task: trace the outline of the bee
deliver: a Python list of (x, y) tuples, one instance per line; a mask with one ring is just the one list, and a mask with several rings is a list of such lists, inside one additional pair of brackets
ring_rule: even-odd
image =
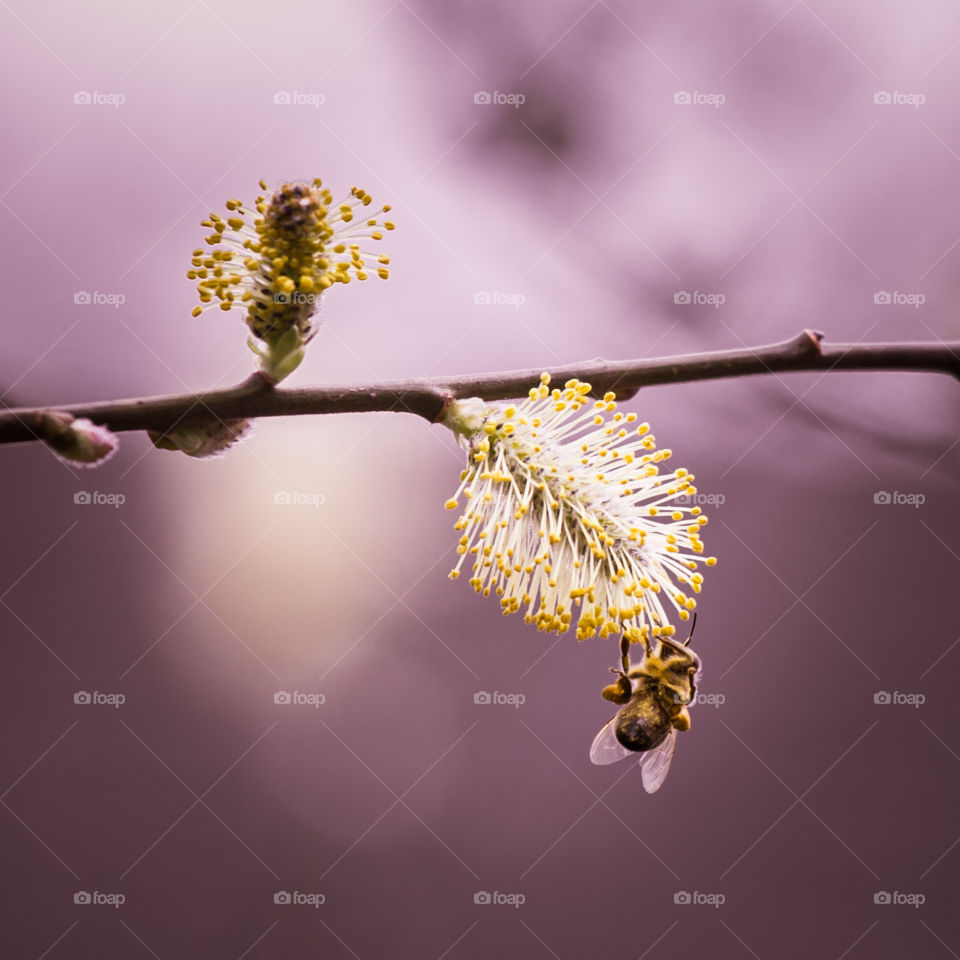
[(621, 669), (611, 668), (617, 676), (615, 683), (604, 688), (603, 697), (622, 706), (616, 715), (602, 727), (592, 743), (589, 756), (594, 764), (603, 765), (615, 762), (639, 752), (643, 786), (648, 793), (655, 793), (664, 782), (671, 765), (678, 732), (690, 729), (689, 707), (695, 698), (702, 662), (689, 646), (696, 618), (685, 644), (660, 635), (655, 653), (648, 640), (644, 639), (645, 657), (639, 666), (631, 667), (629, 657), (629, 640), (625, 637), (621, 643)]

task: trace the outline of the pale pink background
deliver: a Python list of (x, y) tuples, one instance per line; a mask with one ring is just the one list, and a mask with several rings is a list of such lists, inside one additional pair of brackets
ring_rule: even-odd
[[(960, 520), (956, 505), (958, 383), (934, 374), (793, 375), (649, 389), (629, 403), (723, 505), (710, 512), (707, 547), (721, 559), (705, 583), (696, 645), (706, 663), (702, 691), (725, 696), (723, 707), (699, 706), (662, 792), (644, 796), (635, 765), (592, 768), (586, 748), (611, 711), (598, 695), (616, 655), (611, 642), (545, 638), (446, 578), (456, 540), (443, 502), (456, 485), (461, 455), (443, 429), (394, 413), (263, 422), (246, 445), (210, 464), (153, 450), (144, 436), (124, 435), (121, 452), (98, 472), (71, 471), (38, 446), (2, 448), (0, 620), (3, 642), (0, 778), (5, 954), (26, 957), (664, 957), (937, 957), (958, 953), (960, 730), (954, 696)], [(198, 389), (240, 381), (251, 367), (240, 316), (189, 317), (196, 293), (184, 275), (205, 213), (267, 181), (321, 176), (336, 194), (356, 183), (395, 207), (392, 280), (334, 290), (296, 385), (388, 379), (757, 345), (819, 327), (834, 341), (957, 338), (960, 262), (960, 10), (954, 3), (610, 2), (90, 3), (12, 2), (0, 6), (0, 102), (5, 115), (0, 185), (5, 335), (0, 377), (7, 403), (52, 403)], [(320, 709), (274, 705), (275, 690), (324, 693)], [(73, 704), (78, 690), (124, 693), (122, 708)], [(478, 690), (524, 694), (522, 708), (474, 705)], [(323, 907), (274, 905), (279, 890), (324, 893)], [(278, 490), (323, 494), (323, 507), (274, 505)], [(72, 903), (79, 890), (124, 894), (122, 908)], [(74, 504), (80, 490), (124, 494), (122, 508)], [(676, 891), (724, 894), (723, 907), (674, 905)], [(479, 890), (524, 894), (523, 907), (473, 904)], [(876, 891), (924, 894), (923, 907), (873, 904)], [(923, 707), (874, 704), (877, 691), (924, 694)], [(922, 507), (874, 504), (878, 490), (924, 495)], [(74, 305), (77, 291), (123, 294), (123, 306)], [(473, 103), (476, 91), (523, 94), (522, 107)], [(320, 107), (274, 103), (277, 91), (324, 95)], [(720, 307), (675, 304), (679, 291), (723, 295)], [(475, 293), (520, 294), (523, 306), (475, 305)], [(724, 95), (721, 106), (674, 103), (679, 91)], [(77, 92), (123, 95), (122, 106), (74, 103)], [(924, 297), (921, 306), (875, 304), (879, 291)], [(878, 91), (924, 96), (922, 105), (874, 103)]]

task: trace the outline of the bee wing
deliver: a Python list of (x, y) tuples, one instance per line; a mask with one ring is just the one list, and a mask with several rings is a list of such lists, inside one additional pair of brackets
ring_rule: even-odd
[(650, 794), (655, 793), (662, 785), (665, 780), (670, 768), (676, 744), (677, 730), (672, 727), (667, 737), (659, 746), (643, 755), (639, 761), (642, 771), (642, 780), (644, 788)]
[(632, 753), (620, 744), (615, 735), (616, 714), (610, 721), (603, 726), (594, 739), (589, 752), (589, 758), (592, 763), (598, 765), (607, 765), (623, 759)]

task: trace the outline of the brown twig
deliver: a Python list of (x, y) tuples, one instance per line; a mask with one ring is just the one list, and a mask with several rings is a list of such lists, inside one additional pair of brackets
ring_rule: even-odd
[[(273, 387), (257, 373), (234, 387), (203, 393), (0, 410), (0, 443), (37, 440), (43, 415), (55, 410), (86, 418), (116, 431), (149, 430), (164, 433), (177, 425), (203, 419), (235, 420), (297, 415), (379, 411), (409, 412), (436, 422), (452, 399), (475, 395), (492, 400), (523, 396), (538, 380), (541, 369), (510, 372), (366, 384), (293, 389)], [(644, 386), (785, 372), (810, 371), (891, 370), (946, 373), (960, 378), (960, 342), (822, 345), (822, 334), (807, 330), (791, 340), (760, 347), (663, 358), (620, 361), (595, 360), (549, 369), (555, 384), (574, 377), (591, 382), (596, 393), (614, 390), (619, 398), (629, 398)]]

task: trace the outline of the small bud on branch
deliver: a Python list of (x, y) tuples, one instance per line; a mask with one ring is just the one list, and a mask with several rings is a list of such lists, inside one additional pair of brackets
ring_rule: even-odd
[(41, 438), (63, 460), (73, 466), (92, 467), (101, 465), (113, 455), (117, 447), (117, 438), (107, 429), (84, 418), (75, 418), (68, 413), (59, 411), (44, 413), (40, 419)]

